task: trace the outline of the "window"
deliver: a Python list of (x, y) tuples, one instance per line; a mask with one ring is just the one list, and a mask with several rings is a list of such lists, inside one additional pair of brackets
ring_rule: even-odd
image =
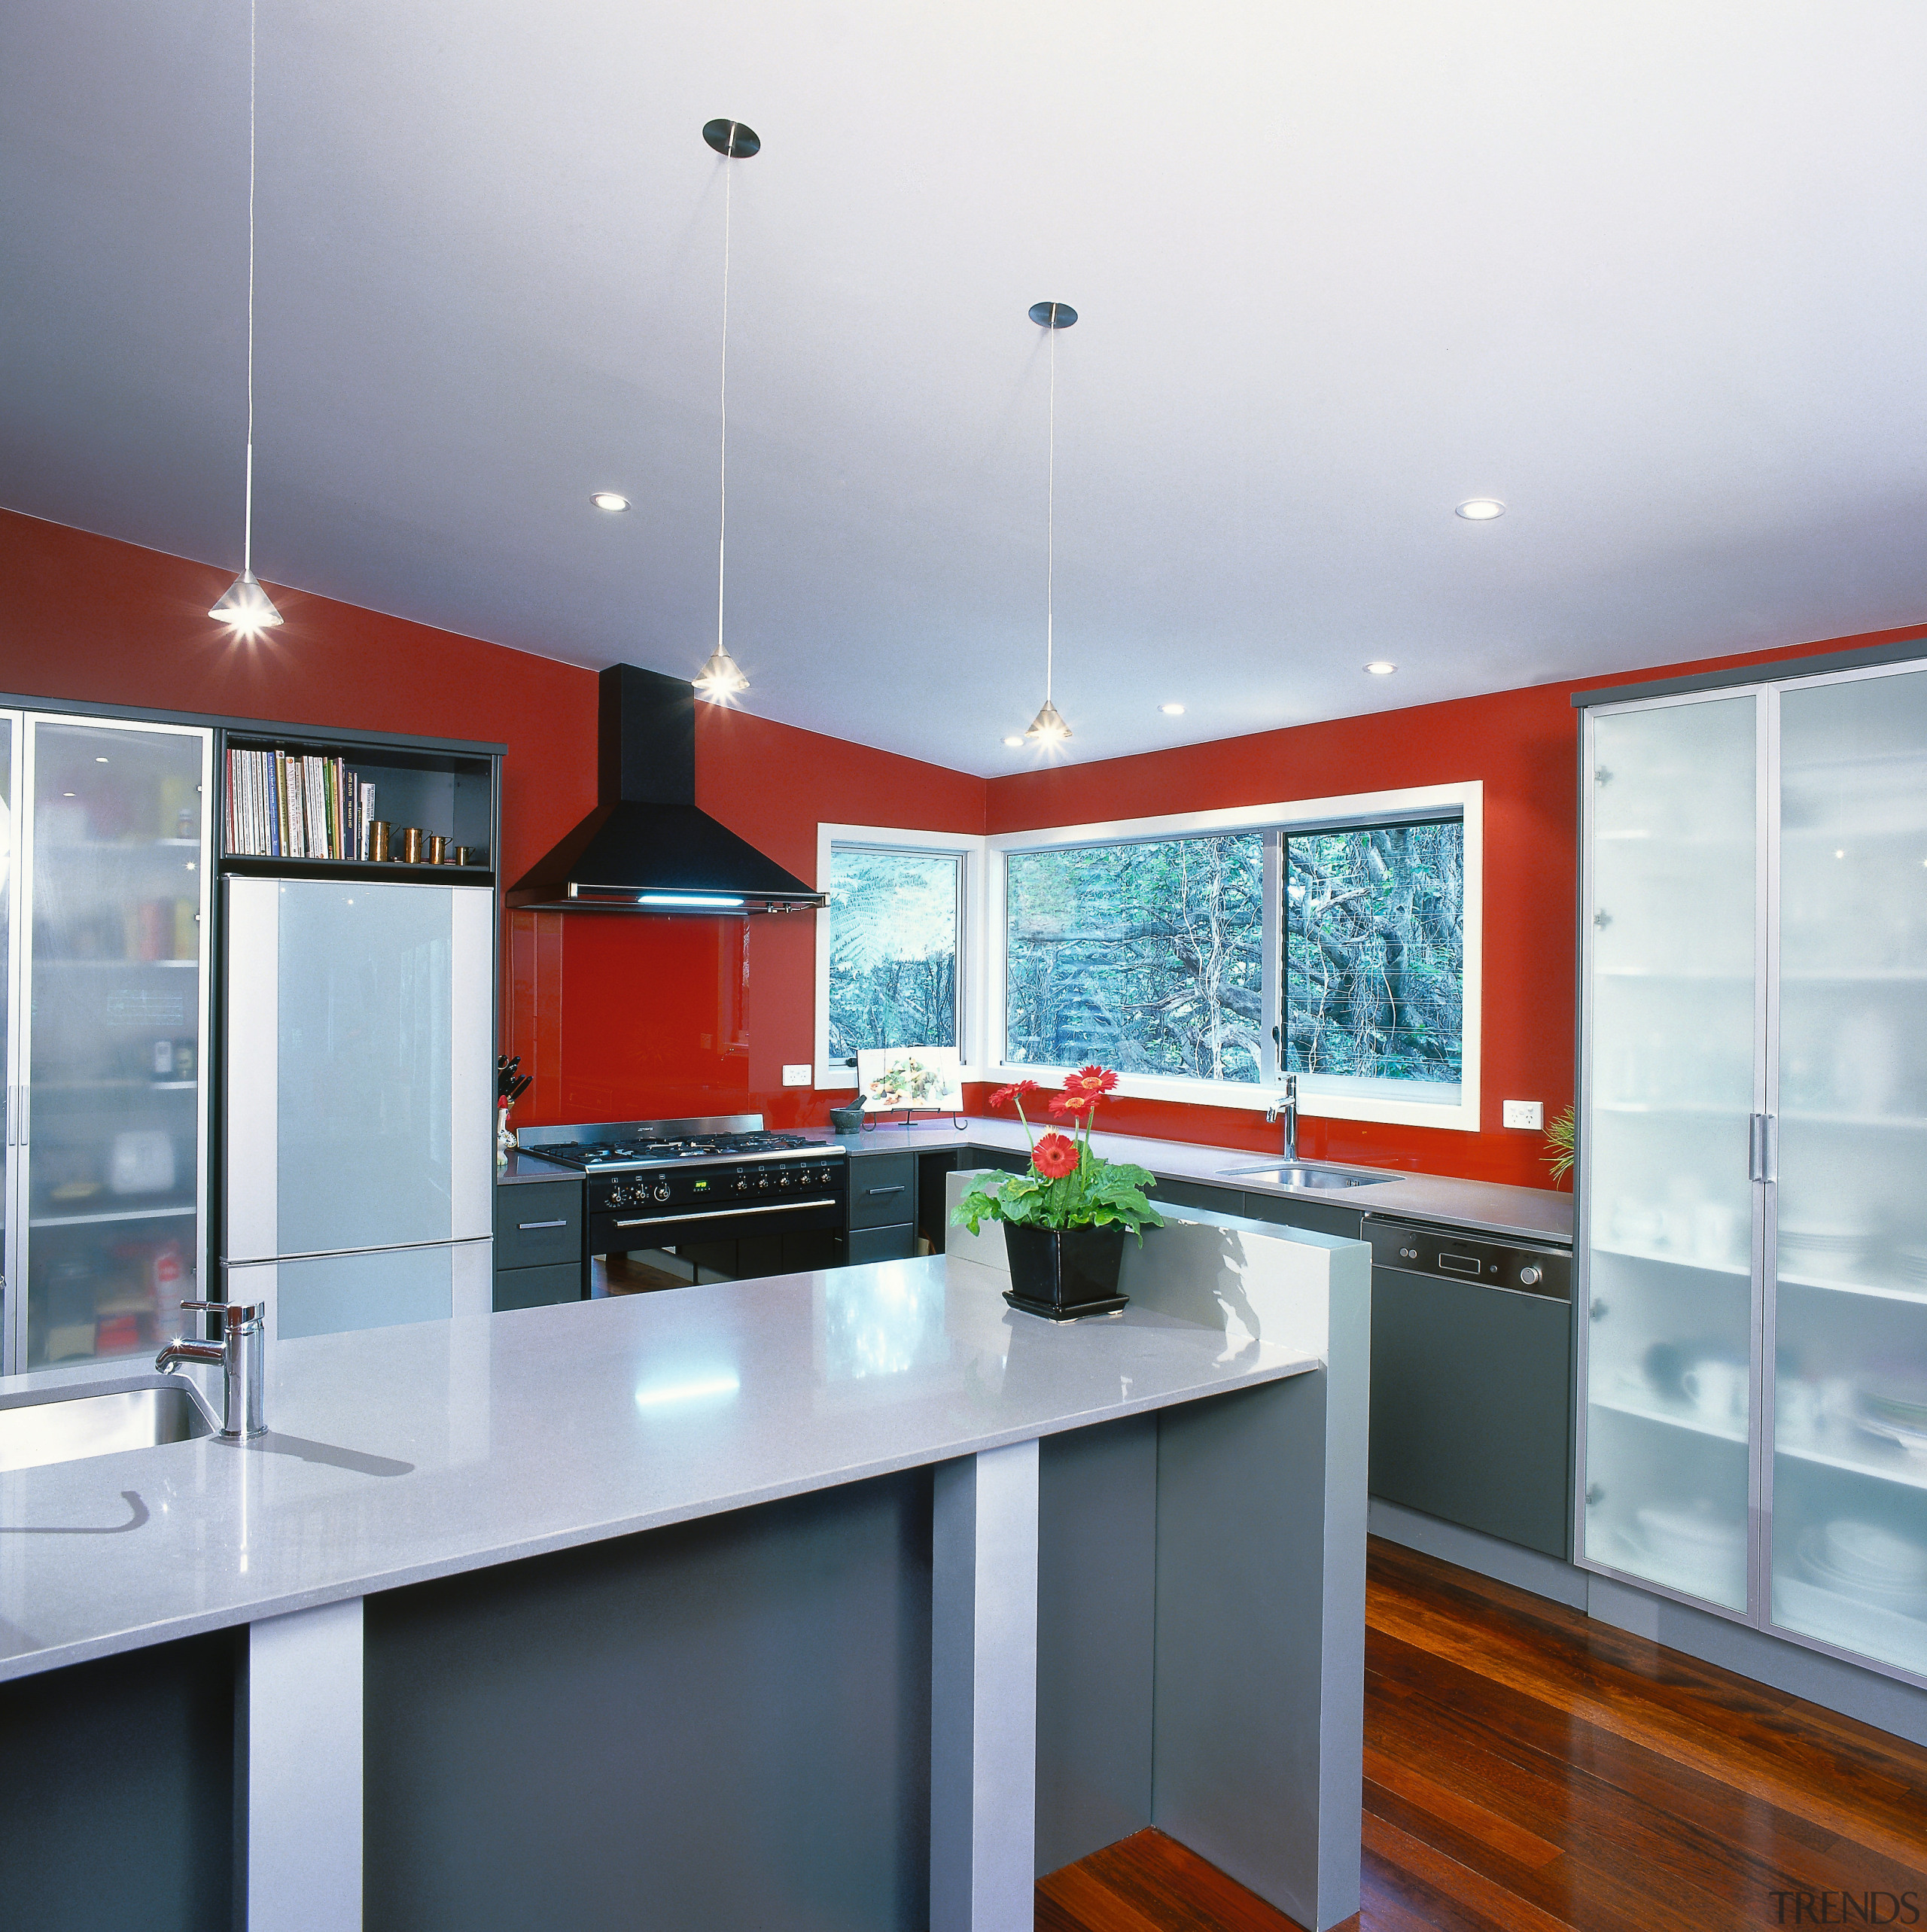
[(1263, 1001), (1264, 853), (1262, 834), (1108, 844), (1009, 855), (1006, 863), (1006, 1059), (1011, 1064), (1071, 1067), (1093, 1060), (1121, 1071), (1256, 1083), (1266, 1078), (1276, 1058)]
[(1296, 1074), (1307, 1112), (1477, 1130), (1481, 786), (1472, 783), (995, 837), (989, 841), (1000, 902), (985, 969), (1006, 1069), (1063, 1069), (1094, 1060), (1119, 1069), (1131, 1091), (1152, 1097), (1262, 1106), (1288, 1072)]
[(962, 854), (832, 844), (829, 872), (828, 971), (826, 1057), (833, 1066), (866, 1048), (908, 1045), (957, 1045), (959, 1042), (958, 970), (964, 862)]
[(1457, 1088), (1462, 1076), (1465, 902), (1463, 822), (1458, 820), (1284, 835), (1285, 1070)]

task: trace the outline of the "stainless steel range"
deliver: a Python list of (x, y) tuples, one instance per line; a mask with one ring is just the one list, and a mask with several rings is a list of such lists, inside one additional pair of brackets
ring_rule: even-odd
[[(582, 1170), (586, 1176), (586, 1252), (592, 1256), (651, 1249), (697, 1250), (712, 1271), (738, 1276), (781, 1272), (787, 1267), (824, 1265), (845, 1224), (848, 1182), (846, 1149), (765, 1130), (760, 1114), (736, 1116), (520, 1129), (516, 1140), (523, 1150)], [(732, 1244), (735, 1252), (725, 1257), (714, 1244)], [(799, 1243), (788, 1237), (814, 1235), (818, 1239)]]

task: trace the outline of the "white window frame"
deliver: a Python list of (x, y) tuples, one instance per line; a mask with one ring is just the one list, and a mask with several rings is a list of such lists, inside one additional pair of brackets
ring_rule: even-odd
[[(997, 1057), (985, 1074), (967, 1076), (1004, 1082), (1028, 1077), (1052, 1087), (1054, 1070), (1005, 1060), (1006, 861), (1008, 855), (1096, 844), (1251, 831), (1315, 832), (1432, 815), (1462, 817), (1464, 829), (1464, 911), (1461, 1080), (1457, 1102), (1397, 1097), (1380, 1091), (1359, 1091), (1347, 1076), (1298, 1076), (1298, 1106), (1301, 1115), (1476, 1132), (1480, 1126), (1483, 902), (1483, 782), (1468, 782), (1082, 824), (993, 835), (985, 841), (982, 897), (987, 916), (973, 919), (973, 930), (981, 936), (981, 1012)], [(1134, 1097), (1261, 1111), (1279, 1100), (1280, 1085), (1123, 1072), (1118, 1091)], [(1276, 868), (1268, 857), (1265, 889), (1265, 957), (1268, 984), (1282, 986), (1282, 974), (1274, 974), (1282, 923)], [(819, 1038), (827, 1023), (827, 941), (819, 944), (822, 1010)]]
[[(816, 890), (826, 893), (830, 890), (833, 847), (857, 846), (905, 853), (962, 857), (957, 963), (959, 1045), (964, 1081), (988, 1079), (982, 1060), (989, 1036), (979, 961), (988, 948), (989, 926), (985, 917), (986, 841), (982, 837), (906, 829), (819, 823)], [(814, 1057), (816, 1088), (854, 1090), (859, 1082), (856, 1069), (829, 1059), (827, 1039), (830, 1005), (830, 908), (827, 904), (817, 911)]]

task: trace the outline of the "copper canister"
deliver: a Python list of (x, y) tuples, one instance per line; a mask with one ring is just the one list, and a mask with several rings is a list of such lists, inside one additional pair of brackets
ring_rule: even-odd
[(425, 834), (420, 828), (409, 827), (403, 829), (400, 834), (401, 849), (398, 856), (400, 863), (413, 865), (422, 863)]
[(441, 866), (447, 862), (447, 841), (444, 835), (428, 834), (427, 840), (427, 863), (434, 866)]
[(458, 846), (453, 850), (452, 863), (460, 867), (472, 867), (479, 863), (476, 848), (467, 846)]
[(371, 820), (369, 826), (370, 840), (369, 850), (371, 860), (385, 862), (390, 858), (390, 824), (388, 821)]

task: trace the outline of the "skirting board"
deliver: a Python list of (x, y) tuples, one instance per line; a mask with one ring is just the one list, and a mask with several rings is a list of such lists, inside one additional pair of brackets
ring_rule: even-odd
[(1595, 1619), (1923, 1745), (1927, 1745), (1927, 1691), (1606, 1577), (1374, 1497), (1367, 1507), (1368, 1533), (1575, 1608)]

